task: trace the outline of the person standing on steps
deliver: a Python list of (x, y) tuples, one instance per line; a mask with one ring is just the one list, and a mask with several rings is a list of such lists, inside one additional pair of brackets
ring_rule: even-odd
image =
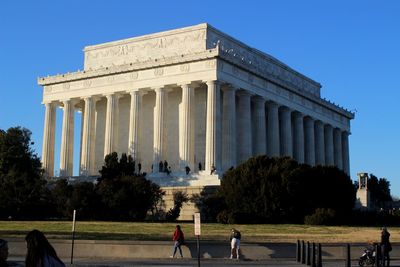
[(180, 225), (176, 225), (176, 228), (173, 234), (173, 238), (172, 238), (174, 242), (173, 253), (173, 254), (169, 257), (174, 258), (176, 253), (177, 249), (179, 249), (180, 257), (183, 258), (183, 256), (181, 246), (184, 242), (184, 235), (181, 229)]

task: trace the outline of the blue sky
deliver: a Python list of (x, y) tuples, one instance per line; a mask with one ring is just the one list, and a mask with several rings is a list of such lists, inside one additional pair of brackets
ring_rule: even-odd
[(41, 104), (42, 90), (37, 84), (37, 77), (83, 69), (83, 46), (147, 34), (206, 22), (241, 41), (275, 57), (297, 70), (322, 84), (322, 96), (350, 110), (356, 111), (356, 117), (351, 124), (350, 149), (351, 175), (354, 180), (358, 172), (366, 172), (389, 179), (393, 196), (400, 196), (399, 154), (400, 148), (400, 81), (400, 1), (370, 1), (366, 0), (344, 1), (299, 1), (293, 0), (265, 1), (121, 1), (117, 0), (109, 1), (29, 1), (5, 0), (0, 2), (0, 130), (15, 126), (23, 126), (31, 130), (35, 151), (41, 156), (44, 113), (44, 108)]

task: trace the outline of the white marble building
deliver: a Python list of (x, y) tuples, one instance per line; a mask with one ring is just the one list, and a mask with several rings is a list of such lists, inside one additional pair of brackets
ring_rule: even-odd
[[(48, 176), (54, 176), (56, 107), (63, 107), (62, 132), (57, 134), (61, 138), (60, 159), (60, 176), (73, 176), (74, 127), (81, 127), (79, 168), (81, 176), (97, 175), (106, 154), (114, 151), (131, 155), (151, 177), (158, 177), (158, 162), (167, 160), (175, 176), (185, 180), (185, 167), (189, 166), (197, 180), (209, 178), (213, 165), (217, 170), (213, 184), (218, 184), (218, 176), (230, 167), (238, 165), (252, 156), (266, 154), (270, 156), (288, 155), (300, 162), (312, 165), (335, 165), (349, 174), (349, 148), (350, 120), (354, 118), (354, 114), (320, 97), (321, 85), (291, 68), (273, 57), (256, 49), (252, 48), (206, 24), (200, 24), (194, 26), (85, 47), (84, 52), (84, 70), (65, 74), (38, 78), (38, 82), (43, 88), (43, 103), (46, 107), (42, 157), (42, 162)], [(82, 111), (82, 125), (74, 124), (74, 116), (77, 110)], [(204, 171), (197, 171), (200, 162)], [(156, 167), (151, 170), (152, 163)]]

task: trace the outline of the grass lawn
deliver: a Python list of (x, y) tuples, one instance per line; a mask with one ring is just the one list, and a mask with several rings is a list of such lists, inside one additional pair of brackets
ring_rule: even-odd
[[(283, 224), (279, 225), (239, 225), (205, 224), (201, 224), (201, 239), (206, 240), (217, 240), (224, 241), (228, 240), (231, 228), (234, 227), (241, 231), (243, 242), (294, 242), (298, 239), (324, 243), (335, 243), (348, 242), (353, 243), (378, 241), (380, 237), (380, 229), (376, 227), (318, 226), (296, 225)], [(176, 224), (174, 223), (141, 223), (119, 222), (78, 222), (76, 224), (76, 239), (83, 239), (108, 240), (170, 240)], [(65, 221), (0, 221), (0, 237), (24, 237), (29, 230), (36, 229), (41, 230), (50, 238), (71, 238), (72, 223)], [(194, 223), (180, 223), (187, 240), (194, 239)], [(391, 242), (400, 242), (400, 227), (393, 227), (388, 229), (391, 234)]]

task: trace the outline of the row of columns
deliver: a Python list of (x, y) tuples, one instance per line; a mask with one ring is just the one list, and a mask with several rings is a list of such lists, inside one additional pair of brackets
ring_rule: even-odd
[[(205, 170), (209, 171), (213, 169), (224, 170), (243, 162), (253, 155), (284, 156), (292, 157), (301, 163), (306, 163), (312, 165), (335, 165), (349, 174), (349, 160), (348, 133), (305, 115), (299, 112), (259, 96), (254, 96), (250, 92), (236, 88), (231, 85), (222, 85), (216, 81), (207, 81), (205, 166)], [(195, 143), (194, 87), (191, 83), (181, 85), (182, 91), (182, 101), (179, 105), (179, 154), (181, 171), (186, 166), (194, 167)], [(81, 175), (95, 174), (94, 165), (95, 116), (96, 102), (100, 97), (85, 97), (83, 113), (80, 170)], [(166, 146), (165, 137), (167, 133), (166, 117), (169, 88), (158, 87), (154, 89), (156, 95), (154, 115), (153, 166), (158, 166), (158, 162), (166, 158)], [(63, 119), (60, 162), (60, 176), (72, 176), (74, 117), (74, 100), (63, 100)], [(129, 121), (128, 152), (135, 160), (139, 158), (139, 147), (141, 128), (142, 97), (147, 91), (136, 89), (129, 91), (131, 97)], [(54, 172), (55, 107), (54, 103), (45, 103), (46, 109), (42, 160), (44, 168), (49, 176), (53, 176)], [(119, 94), (107, 94), (107, 103), (105, 129), (104, 156), (116, 150), (116, 142), (118, 134), (118, 124), (117, 126)], [(223, 98), (221, 102), (221, 88), (223, 92)], [(154, 172), (158, 172), (158, 168), (153, 168)]]

